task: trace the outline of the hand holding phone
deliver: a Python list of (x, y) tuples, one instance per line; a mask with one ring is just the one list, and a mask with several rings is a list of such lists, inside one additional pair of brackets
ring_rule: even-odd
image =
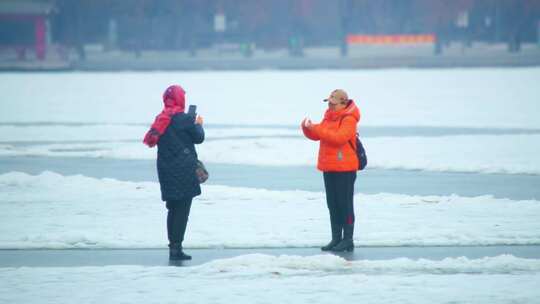
[(190, 105), (188, 111), (188, 115), (193, 116), (191, 117), (195, 117), (196, 116), (196, 112), (197, 106), (195, 105)]

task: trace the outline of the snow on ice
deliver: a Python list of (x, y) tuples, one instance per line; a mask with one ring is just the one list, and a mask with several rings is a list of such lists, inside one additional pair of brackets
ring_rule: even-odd
[(326, 255), (308, 257), (282, 256), (277, 257), (255, 254), (220, 260), (193, 267), (158, 267), (122, 266), (59, 268), (0, 268), (0, 301), (7, 303), (41, 303), (45, 302), (64, 303), (229, 303), (330, 303), (336, 301), (370, 303), (533, 303), (538, 299), (538, 284), (540, 280), (540, 261), (503, 256), (471, 260), (464, 258), (448, 258), (441, 261), (398, 259), (387, 261), (358, 261), (348, 262), (336, 256)]
[[(166, 209), (160, 199), (159, 184), (150, 182), (139, 183), (77, 176), (64, 176), (50, 172), (34, 175), (14, 172), (0, 175), (0, 230), (11, 232), (0, 235), (0, 248), (165, 248), (167, 240), (164, 232)], [(355, 238), (357, 245), (471, 245), (540, 244), (540, 205), (538, 201), (518, 201), (506, 199), (496, 199), (490, 196), (470, 197), (448, 196), (412, 196), (396, 194), (379, 194), (373, 195), (357, 194), (355, 198), (357, 219)], [(187, 238), (184, 246), (193, 248), (222, 247), (290, 247), (319, 246), (329, 239), (328, 214), (323, 192), (279, 191), (221, 186), (204, 186), (203, 195), (194, 201)]]

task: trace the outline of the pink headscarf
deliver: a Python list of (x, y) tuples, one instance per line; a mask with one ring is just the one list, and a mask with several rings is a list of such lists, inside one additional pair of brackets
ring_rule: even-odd
[(164, 134), (171, 121), (172, 116), (180, 112), (184, 112), (185, 108), (185, 91), (181, 86), (177, 85), (172, 85), (167, 88), (163, 95), (164, 108), (160, 114), (156, 118), (150, 129), (146, 134), (144, 138), (143, 142), (150, 147), (154, 147), (158, 143), (160, 136)]

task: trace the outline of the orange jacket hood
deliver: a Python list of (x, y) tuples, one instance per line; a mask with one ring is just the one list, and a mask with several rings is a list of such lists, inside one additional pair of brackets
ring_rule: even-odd
[(351, 100), (347, 107), (338, 111), (334, 111), (330, 109), (329, 109), (325, 112), (324, 119), (327, 120), (334, 121), (339, 120), (349, 115), (355, 118), (356, 122), (359, 122), (360, 118), (360, 111), (353, 100)]

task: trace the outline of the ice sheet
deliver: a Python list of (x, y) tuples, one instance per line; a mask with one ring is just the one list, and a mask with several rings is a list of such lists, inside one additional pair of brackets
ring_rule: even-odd
[(540, 68), (484, 68), (486, 69), (366, 70), (312, 71), (160, 72), (89, 73), (85, 72), (20, 74), (16, 73), (0, 73), (0, 122), (59, 122), (150, 123), (162, 108), (161, 94), (169, 84), (181, 84), (186, 90), (188, 103), (198, 104), (198, 113), (204, 116), (207, 123), (228, 124), (274, 124), (297, 125), (306, 115), (316, 120), (321, 118), (326, 105), (321, 101), (334, 89), (342, 88), (348, 91), (350, 98), (355, 99), (362, 110), (362, 124), (384, 126), (432, 126), (540, 128), (539, 88)]

